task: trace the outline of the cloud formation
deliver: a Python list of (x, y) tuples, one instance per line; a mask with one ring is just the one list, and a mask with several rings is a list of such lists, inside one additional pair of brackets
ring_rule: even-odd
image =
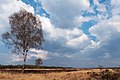
[(19, 8), (23, 8), (30, 12), (34, 13), (34, 11), (33, 7), (32, 7), (29, 5), (27, 5), (20, 0), (19, 1), (15, 0), (4, 0), (0, 1), (0, 28), (1, 32), (0, 30), (0, 35), (4, 32), (9, 30), (10, 27), (9, 22), (9, 16), (15, 12), (17, 12), (21, 9)]
[[(29, 53), (28, 51), (27, 61), (31, 60), (32, 58), (32, 60), (35, 59), (33, 60), (40, 58), (43, 60), (47, 60), (48, 58), (48, 52), (43, 50), (30, 49)], [(13, 53), (15, 54), (11, 54), (10, 61), (11, 62), (15, 63), (18, 62), (23, 62), (24, 58), (22, 54), (17, 54)]]
[[(113, 42), (119, 40), (119, 36), (118, 36), (120, 28), (119, 25), (119, 8), (114, 8), (120, 3), (118, 2), (117, 4), (117, 2), (113, 0), (110, 3), (110, 0), (101, 2), (103, 1), (94, 0), (94, 5), (85, 7), (81, 10), (80, 9), (76, 4), (77, 8), (74, 12), (74, 2), (71, 7), (66, 7), (67, 6), (69, 6), (71, 1), (67, 2), (67, 0), (65, 2), (61, 2), (63, 1), (56, 3), (58, 2), (54, 0), (53, 2), (48, 5), (47, 6), (47, 1), (41, 1), (43, 5), (44, 9), (50, 13), (51, 15), (51, 20), (50, 18), (51, 24), (51, 25), (56, 27), (54, 27), (54, 31), (52, 31), (54, 34), (58, 34), (56, 33), (59, 32), (60, 33), (57, 29), (61, 29), (61, 35), (63, 35), (62, 32), (63, 34), (62, 30), (64, 30), (66, 31), (70, 29), (70, 31), (72, 27), (73, 31), (76, 27), (78, 30), (78, 31), (82, 32), (81, 35), (78, 35), (68, 39), (69, 40), (63, 40), (69, 35), (64, 36), (60, 37), (63, 41), (62, 44), (66, 43), (67, 46), (72, 47), (68, 49), (68, 50), (72, 49), (73, 51), (76, 46), (77, 50), (74, 52), (79, 54), (75, 55), (77, 56), (71, 57), (71, 61), (73, 58), (75, 61), (75, 57), (79, 56), (79, 58), (85, 57), (83, 58), (85, 59), (89, 58), (91, 60), (89, 61), (96, 60), (96, 63), (93, 63), (97, 65), (97, 62), (100, 62), (96, 59), (99, 58), (101, 58), (107, 62), (105, 59), (110, 58), (108, 61), (108, 62), (112, 60), (114, 56), (114, 58), (118, 56), (119, 56), (119, 50), (118, 48), (119, 42)], [(85, 22), (90, 21), (91, 20), (96, 21), (97, 23), (89, 28), (89, 30), (90, 34), (96, 37), (96, 41), (91, 40), (88, 36), (89, 35), (85, 35), (78, 27), (81, 24)], [(87, 15), (89, 14), (90, 16), (86, 16), (81, 15), (81, 13), (81, 12), (85, 10), (86, 10), (91, 13), (87, 13)], [(69, 13), (69, 10), (72, 9), (74, 13)], [(68, 20), (71, 21), (72, 24), (67, 23)], [(64, 14), (63, 13), (64, 11), (68, 11), (68, 13)], [(60, 6), (58, 4), (61, 4), (62, 6), (62, 7), (58, 7)], [(114, 5), (114, 7), (112, 8), (110, 7)], [(87, 10), (88, 7), (91, 10)], [(57, 42), (59, 42), (59, 39), (57, 39)], [(80, 50), (82, 48), (85, 50)], [(94, 16), (91, 16), (92, 13)], [(80, 13), (76, 13), (79, 11)], [(67, 18), (65, 17), (70, 16)], [(66, 52), (63, 53), (67, 53), (67, 50)], [(76, 31), (75, 31), (73, 32), (78, 32)], [(59, 37), (59, 36), (60, 35), (56, 36)], [(52, 40), (52, 39), (53, 38), (49, 39)], [(69, 53), (72, 54), (72, 53), (73, 52)], [(69, 27), (67, 26), (70, 25)], [(113, 49), (110, 48), (112, 47)], [(83, 14), (85, 14), (84, 12)], [(112, 12), (112, 16), (111, 14)], [(73, 25), (74, 23), (74, 27)], [(65, 31), (64, 34), (65, 35)], [(60, 44), (59, 46), (61, 46)], [(114, 49), (113, 47), (114, 45)], [(61, 49), (63, 49), (64, 47)], [(114, 64), (113, 62), (112, 64)], [(108, 65), (110, 65), (109, 63)], [(77, 10), (78, 9), (80, 10)], [(91, 11), (92, 9), (92, 12)], [(66, 29), (67, 27), (67, 30)], [(115, 51), (116, 50), (118, 51)], [(83, 55), (84, 54), (86, 55)], [(101, 62), (100, 63), (101, 65)]]
[(74, 17), (75, 17), (81, 14), (81, 11), (89, 8), (90, 6), (89, 0), (83, 0), (85, 1), (77, 0), (76, 1), (70, 0), (63, 0), (65, 1), (57, 0), (41, 0), (43, 7), (49, 14), (50, 12), (50, 17), (51, 21), (56, 27), (65, 28), (71, 28), (76, 27), (74, 23), (73, 22)]
[[(30, 53), (28, 57), (29, 60), (33, 58), (37, 58), (39, 57), (45, 60), (45, 65), (58, 66), (63, 66), (86, 67), (84, 66), (92, 67), (100, 65), (107, 66), (116, 66), (120, 64), (118, 61), (120, 57), (119, 52), (120, 54), (119, 42), (120, 38), (119, 33), (120, 35), (120, 8), (119, 10), (120, 5), (120, 1), (118, 0), (75, 0), (77, 1), (71, 0), (63, 0), (65, 1), (57, 0), (39, 0), (37, 1), (41, 1), (42, 6), (41, 6), (46, 12), (50, 14), (50, 18), (45, 17), (38, 14), (37, 15), (40, 19), (42, 23), (44, 34), (45, 39), (45, 43), (43, 45), (44, 50), (38, 50), (34, 49), (30, 50), (34, 53)], [(0, 28), (2, 31), (1, 33), (7, 30), (9, 26), (8, 21), (8, 16), (14, 12), (18, 11), (21, 7), (23, 7), (29, 11), (34, 12), (34, 11), (33, 7), (20, 1), (13, 0), (11, 3), (12, 0), (5, 0), (0, 3), (0, 8), (2, 12), (0, 12)], [(20, 58), (16, 56), (16, 60), (13, 61), (21, 61), (21, 56)], [(90, 21), (94, 23), (95, 24), (91, 25)], [(86, 30), (90, 33), (88, 35), (85, 30)], [(9, 8), (13, 9), (13, 11), (9, 9)], [(83, 27), (83, 24), (87, 24), (85, 25)], [(86, 28), (81, 28), (84, 27)]]
[[(47, 60), (48, 58), (48, 52), (43, 50), (30, 49), (32, 50), (29, 50), (33, 53), (29, 53), (29, 57), (32, 58), (33, 57), (40, 58), (44, 60)], [(36, 53), (38, 54), (35, 54)]]

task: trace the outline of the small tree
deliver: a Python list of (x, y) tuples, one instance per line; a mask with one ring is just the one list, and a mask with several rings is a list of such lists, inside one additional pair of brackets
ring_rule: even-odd
[(101, 71), (104, 67), (102, 65), (98, 65), (98, 67)]
[(39, 58), (35, 60), (35, 65), (38, 66), (43, 64), (42, 60), (43, 59)]
[(24, 68), (26, 63), (27, 55), (28, 51), (32, 48), (41, 49), (42, 42), (44, 41), (42, 28), (40, 20), (31, 13), (26, 11), (27, 10), (22, 9), (18, 12), (13, 14), (9, 17), (9, 22), (11, 26), (11, 27), (10, 31), (3, 34), (2, 33), (2, 38), (4, 43), (11, 46), (13, 52), (16, 53), (21, 53), (23, 55), (24, 59), (24, 64), (22, 70), (22, 72), (24, 72)]

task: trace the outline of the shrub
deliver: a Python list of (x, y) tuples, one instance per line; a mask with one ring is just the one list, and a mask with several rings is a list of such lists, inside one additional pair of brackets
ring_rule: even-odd
[(105, 70), (104, 70), (100, 72), (92, 72), (90, 75), (90, 77), (98, 80), (118, 80), (119, 76), (120, 76), (120, 72), (113, 72), (107, 69)]

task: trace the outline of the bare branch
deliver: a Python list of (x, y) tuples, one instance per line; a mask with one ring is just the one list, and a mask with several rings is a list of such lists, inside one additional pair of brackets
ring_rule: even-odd
[(44, 40), (42, 28), (41, 21), (35, 16), (31, 13), (26, 11), (27, 10), (22, 9), (18, 12), (13, 14), (9, 17), (9, 22), (11, 26), (11, 30), (10, 31), (3, 34), (2, 37), (3, 42), (8, 45), (11, 45), (14, 53), (19, 53), (23, 54), (24, 58), (24, 62), (26, 63), (27, 56), (27, 52), (28, 52), (30, 48), (37, 48), (41, 47), (42, 44)]

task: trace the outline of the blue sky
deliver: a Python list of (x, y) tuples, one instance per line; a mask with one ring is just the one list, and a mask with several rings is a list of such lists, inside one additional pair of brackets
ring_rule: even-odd
[[(38, 58), (42, 58), (44, 60), (44, 64), (42, 65), (53, 66), (59, 66), (80, 67), (97, 67), (98, 65), (109, 66), (119, 66), (120, 64), (119, 59), (120, 61), (120, 45), (120, 35), (119, 37), (120, 31), (120, 0), (63, 0), (65, 1), (59, 0), (18, 0), (20, 1), (14, 0), (5, 0), (0, 2), (0, 31), (1, 29), (0, 35), (7, 31), (9, 31), (10, 27), (9, 23), (8, 22), (8, 17), (15, 12), (19, 12), (20, 8), (24, 8), (28, 11), (31, 12), (41, 20), (43, 28), (44, 33), (45, 41), (43, 45), (44, 50), (40, 50), (32, 49), (29, 52), (27, 63), (30, 64), (34, 64), (34, 59)], [(11, 50), (6, 47), (2, 41), (0, 41), (0, 64), (22, 64), (23, 62), (23, 58), (21, 54), (17, 55), (13, 53), (11, 53)]]

